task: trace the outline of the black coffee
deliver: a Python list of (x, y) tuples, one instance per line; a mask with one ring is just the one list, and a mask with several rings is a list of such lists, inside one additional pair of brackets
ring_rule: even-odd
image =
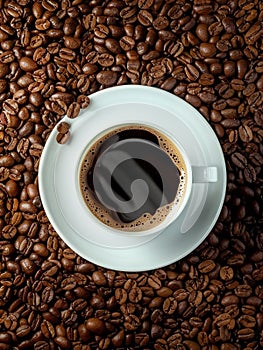
[(161, 223), (166, 217), (175, 205), (180, 206), (185, 191), (186, 177), (186, 165), (178, 149), (170, 139), (159, 131), (144, 125), (125, 125), (109, 131), (102, 135), (87, 149), (81, 163), (79, 179), (81, 192), (84, 200), (89, 209), (100, 221), (109, 226), (120, 230), (131, 231), (140, 231), (149, 229)]

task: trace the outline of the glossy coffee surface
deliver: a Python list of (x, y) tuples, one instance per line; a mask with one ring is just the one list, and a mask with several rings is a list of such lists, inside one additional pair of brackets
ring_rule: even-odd
[(102, 222), (114, 228), (126, 231), (142, 231), (156, 226), (163, 222), (174, 206), (180, 206), (185, 192), (187, 174), (185, 162), (178, 148), (166, 135), (148, 126), (138, 125), (127, 125), (118, 127), (104, 134), (88, 147), (82, 160), (80, 168), (80, 187), (83, 198), (89, 210)]

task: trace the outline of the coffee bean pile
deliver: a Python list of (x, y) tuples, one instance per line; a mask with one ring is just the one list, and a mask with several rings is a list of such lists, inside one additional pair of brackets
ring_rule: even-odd
[[(95, 349), (258, 350), (263, 349), (263, 236), (262, 229), (263, 91), (263, 4), (261, 0), (81, 0), (0, 0), (0, 248), (1, 252), (0, 273), (0, 350), (52, 350), (58, 349), (91, 350)], [(88, 95), (101, 89), (122, 84), (140, 84), (158, 87), (179, 96), (197, 108), (215, 130), (224, 151), (228, 174), (227, 194), (219, 220), (206, 240), (190, 255), (178, 262), (164, 268), (140, 273), (127, 273), (105, 269), (83, 259), (66, 246), (51, 226), (43, 209), (38, 189), (38, 165), (43, 148), (50, 133), (65, 114), (73, 118), (90, 103)], [(61, 125), (58, 131), (62, 140), (68, 132), (67, 125)]]

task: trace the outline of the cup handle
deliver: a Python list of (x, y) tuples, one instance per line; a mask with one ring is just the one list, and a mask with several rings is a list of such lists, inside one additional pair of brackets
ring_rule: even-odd
[(195, 183), (204, 183), (217, 182), (218, 179), (217, 168), (214, 166), (209, 167), (205, 166), (192, 166), (192, 175), (193, 179), (192, 182)]

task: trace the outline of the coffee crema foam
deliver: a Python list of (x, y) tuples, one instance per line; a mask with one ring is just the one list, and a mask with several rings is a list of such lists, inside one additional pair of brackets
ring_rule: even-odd
[[(130, 125), (125, 125), (106, 131), (91, 145), (85, 151), (80, 164), (79, 175), (79, 180), (80, 190), (85, 203), (92, 214), (100, 221), (104, 224), (114, 229), (130, 232), (138, 232), (150, 229), (162, 223), (174, 207), (175, 205), (179, 208), (184, 197), (186, 187), (187, 179), (186, 164), (180, 152), (176, 146), (168, 137), (158, 130), (157, 130), (145, 125), (129, 124)], [(159, 148), (165, 152), (176, 167), (179, 175), (179, 181), (178, 186), (174, 200), (170, 203), (161, 206), (152, 214), (148, 212), (143, 213), (141, 216), (130, 222), (124, 222), (117, 216), (115, 212), (107, 208), (101, 203), (92, 187), (88, 182), (88, 175), (100, 157), (100, 152), (103, 146), (110, 140), (122, 132), (128, 132), (141, 131), (150, 133), (157, 140)]]

